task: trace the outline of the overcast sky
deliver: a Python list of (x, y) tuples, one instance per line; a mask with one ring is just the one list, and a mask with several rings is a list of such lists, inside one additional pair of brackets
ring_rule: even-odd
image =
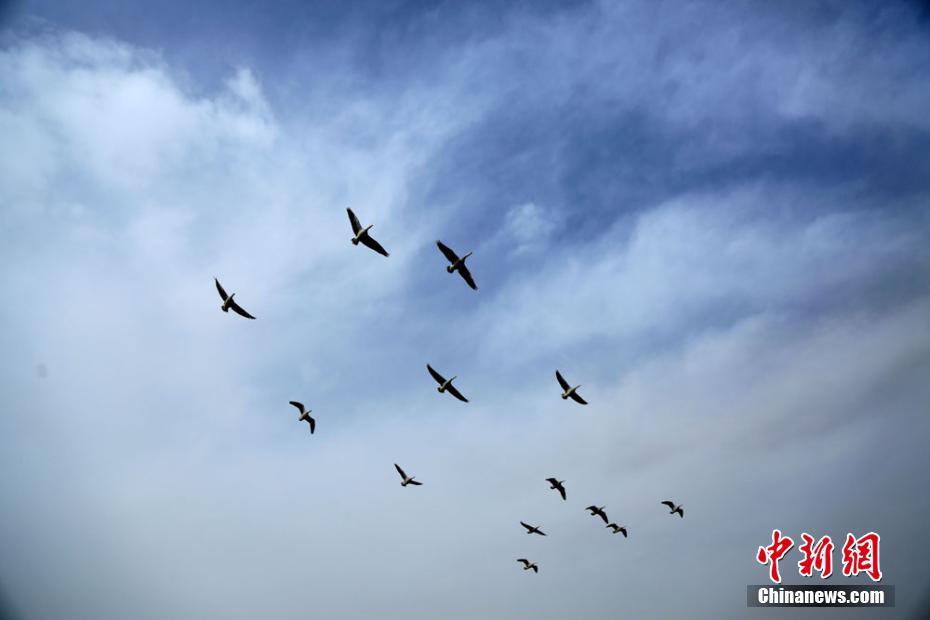
[[(22, 618), (429, 618), (814, 617), (745, 608), (746, 586), (768, 578), (754, 554), (777, 527), (793, 537), (881, 533), (883, 582), (898, 588), (895, 610), (837, 610), (828, 617), (922, 617), (930, 605), (930, 498), (930, 13), (922, 3), (492, 2), (250, 3), (41, 2), (3, 4), (0, 25), (0, 613)], [(435, 239), (466, 253), (479, 290), (446, 273)], [(348, 205), (392, 255), (387, 259), (349, 243)], [(438, 394), (424, 364), (456, 379), (469, 404)], [(630, 530), (629, 540), (611, 534), (583, 509), (595, 502)], [(221, 313), (214, 275), (257, 320)], [(582, 387), (588, 407), (560, 400), (555, 368)], [(313, 437), (287, 402), (305, 401), (318, 421)], [(781, 565), (787, 583), (798, 583), (796, 547)], [(426, 484), (401, 489), (395, 461)], [(526, 536), (518, 521), (541, 524), (549, 537)], [(665, 498), (685, 504), (685, 519), (667, 515)], [(565, 503), (543, 480), (566, 479)], [(520, 571), (518, 556), (539, 562), (539, 575)], [(869, 582), (835, 575), (829, 584)]]

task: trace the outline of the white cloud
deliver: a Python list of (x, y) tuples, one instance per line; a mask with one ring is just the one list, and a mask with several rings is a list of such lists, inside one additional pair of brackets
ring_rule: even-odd
[(557, 228), (557, 213), (532, 202), (528, 202), (509, 208), (505, 216), (505, 223), (503, 231), (505, 238), (501, 240), (508, 245), (512, 253), (517, 255), (535, 253), (547, 246), (550, 237)]
[(718, 193), (683, 195), (639, 215), (629, 232), (621, 228), (632, 224), (624, 219), (584, 248), (570, 247), (558, 252), (550, 248), (538, 270), (503, 292), (491, 305), (485, 306), (474, 322), (492, 326), (487, 353), (489, 360), (518, 347), (528, 355), (550, 355), (576, 346), (586, 348), (621, 343), (639, 349), (641, 336), (661, 338), (704, 326), (713, 327), (748, 314), (771, 312), (790, 314), (808, 310), (811, 304), (842, 303), (830, 297), (843, 293), (844, 287), (874, 284), (884, 277), (884, 269), (903, 268), (917, 256), (927, 259), (920, 230), (907, 221), (899, 221), (870, 211), (833, 209), (821, 215), (805, 215), (823, 200), (850, 205), (844, 193), (826, 196), (807, 188), (797, 191), (767, 184), (750, 186)]
[(37, 160), (51, 163), (38, 168), (45, 171), (44, 187), (64, 177), (74, 184), (87, 183), (115, 195), (108, 203), (118, 203), (155, 189), (197, 163), (218, 155), (221, 150), (268, 147), (277, 131), (272, 120), (263, 114), (261, 94), (253, 80), (247, 93), (249, 72), (240, 72), (230, 86), (230, 94), (209, 101), (192, 98), (182, 92), (156, 57), (137, 53), (123, 44), (96, 41), (80, 35), (63, 35), (3, 51), (0, 61), (7, 92), (6, 106), (15, 105), (16, 123), (30, 127), (41, 135), (27, 134), (20, 140), (5, 141), (5, 160), (15, 161), (23, 149), (43, 148)]

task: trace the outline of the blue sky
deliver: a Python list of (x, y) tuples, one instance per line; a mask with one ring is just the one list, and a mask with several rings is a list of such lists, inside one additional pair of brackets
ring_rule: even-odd
[[(0, 12), (0, 284), (5, 292), (0, 335), (0, 480), (8, 508), (0, 514), (0, 595), (24, 618), (218, 617), (554, 618), (592, 616), (745, 618), (744, 586), (765, 579), (753, 555), (776, 527), (793, 535), (880, 531), (886, 583), (897, 585), (896, 617), (920, 617), (927, 604), (926, 529), (930, 381), (930, 163), (930, 52), (927, 12), (920, 3), (470, 3), (246, 3), (158, 4), (19, 2)], [(350, 205), (391, 253), (387, 260), (351, 243), (345, 207)], [(478, 293), (445, 272), (436, 238), (470, 257)], [(608, 536), (582, 509), (594, 502), (631, 528), (629, 541)], [(214, 275), (259, 319), (252, 323), (220, 312)], [(468, 405), (436, 393), (425, 363), (457, 378)], [(583, 385), (586, 409), (559, 400), (554, 369)], [(319, 429), (311, 438), (286, 402), (296, 398), (313, 409)], [(685, 520), (667, 518), (658, 502), (671, 497), (686, 505)], [(518, 521), (540, 522), (551, 536), (528, 541)], [(399, 488), (394, 461), (427, 484)], [(561, 502), (542, 480), (565, 478), (570, 501)], [(539, 575), (523, 574), (515, 557), (538, 560)]]

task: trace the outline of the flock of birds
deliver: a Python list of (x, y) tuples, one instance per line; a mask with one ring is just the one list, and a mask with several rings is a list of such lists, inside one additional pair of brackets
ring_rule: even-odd
[[(347, 211), (353, 234), (350, 242), (357, 247), (359, 243), (388, 258), (389, 254), (380, 243), (371, 236), (370, 231), (373, 225), (363, 227), (354, 212), (349, 207)], [(464, 261), (473, 254), (471, 251), (460, 257), (449, 247), (437, 240), (436, 245), (448, 262), (446, 269), (449, 274), (457, 272), (471, 289), (477, 290), (477, 286)], [(438, 393), (447, 393), (466, 404), (468, 400), (453, 384), (456, 376), (447, 379), (427, 363), (427, 371), (438, 385), (437, 389)], [(235, 301), (235, 293), (228, 294), (218, 280), (214, 278), (217, 290), (223, 302), (221, 308), (224, 313), (230, 310), (248, 319), (256, 319)], [(579, 385), (572, 386), (557, 369), (554, 375), (562, 390), (561, 399), (571, 399), (578, 404), (587, 405), (587, 401), (578, 394)], [(606, 506), (590, 505), (586, 509), (592, 516), (599, 517), (614, 534), (621, 533), (625, 539), (628, 535), (627, 527), (610, 521), (605, 510)], [(304, 404), (298, 401), (288, 401), (299, 411), (298, 422), (308, 422), (311, 435), (315, 432), (316, 420), (310, 416), (311, 410), (305, 408)], [(395, 463), (395, 468), (401, 479), (401, 487), (410, 485), (419, 486), (422, 482), (407, 474), (401, 466)], [(550, 485), (549, 489), (558, 491), (563, 500), (568, 500), (564, 481), (553, 477), (545, 479)], [(678, 514), (682, 519), (684, 515), (683, 506), (670, 500), (666, 500), (660, 503), (668, 507), (671, 515)], [(533, 525), (520, 521), (527, 534), (546, 536), (539, 525)], [(524, 570), (532, 570), (537, 574), (539, 569), (537, 564), (525, 558), (518, 558), (517, 562), (522, 564)]]

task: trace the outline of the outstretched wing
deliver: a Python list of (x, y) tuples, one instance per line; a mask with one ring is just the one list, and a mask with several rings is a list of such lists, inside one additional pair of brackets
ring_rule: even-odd
[(566, 492), (564, 486), (558, 484), (557, 488), (563, 500), (566, 500)]
[(352, 208), (346, 208), (351, 226), (352, 227), (353, 233), (357, 235), (362, 228), (360, 223), (357, 217), (351, 209)]
[(558, 480), (555, 478), (547, 478), (546, 481), (553, 485), (557, 485), (558, 484)]
[(661, 504), (668, 506), (670, 510), (675, 508), (675, 506), (674, 502), (667, 500), (666, 501), (662, 501)]
[(395, 467), (400, 476), (405, 480), (407, 479), (407, 476), (403, 470), (399, 465), (395, 463)]
[(594, 513), (595, 515), (598, 510), (598, 507), (593, 505), (586, 507), (585, 510), (592, 511), (592, 516)]
[(215, 278), (214, 277), (215, 281), (216, 288), (223, 301), (225, 302), (228, 297), (227, 293), (219, 282), (217, 278)]
[(573, 392), (570, 396), (574, 401), (582, 405), (586, 405), (588, 404), (581, 396), (576, 393), (578, 392)]
[(684, 514), (683, 508), (679, 507), (676, 511), (678, 514), (679, 512), (680, 517), (683, 518)]
[(529, 568), (530, 564), (530, 563), (527, 559), (523, 558), (522, 558), (515, 560), (524, 564), (525, 568)]
[(534, 572), (534, 573), (538, 573), (538, 566), (534, 564), (531, 567)]
[(441, 384), (445, 383), (446, 379), (428, 364), (427, 363), (427, 368), (430, 374), (434, 379), (437, 383)]
[(297, 401), (289, 401), (289, 404), (297, 408), (300, 412), (302, 414), (306, 411), (303, 404)]
[(620, 526), (619, 531), (624, 537), (624, 538), (628, 538), (628, 535), (627, 530), (625, 527), (621, 527)]
[(413, 484), (411, 485), (419, 486), (423, 484), (422, 482), (414, 480), (412, 480), (407, 484)]
[(378, 253), (386, 257), (389, 256), (388, 252), (373, 238), (367, 232), (360, 239), (363, 244)]
[(530, 532), (534, 529), (533, 527), (522, 521), (520, 521), (520, 524)]
[(564, 391), (570, 390), (570, 386), (568, 383), (560, 373), (557, 369), (556, 371), (556, 376), (557, 380)]
[(454, 263), (459, 260), (459, 258), (454, 251), (440, 241), (438, 239), (436, 242), (437, 246), (442, 253), (445, 257), (450, 263)]
[(314, 434), (315, 430), (315, 424), (316, 426), (315, 419), (312, 417), (307, 417), (308, 424), (309, 422), (311, 434)]
[(605, 523), (605, 524), (609, 522), (608, 518), (605, 511), (599, 509), (597, 515), (601, 517)]
[(250, 314), (246, 311), (233, 300), (230, 304), (230, 308), (238, 314), (246, 318), (251, 319), (255, 319), (255, 317)]
[(469, 402), (467, 398), (466, 398), (456, 389), (454, 385), (450, 384), (446, 389), (446, 391), (458, 399), (463, 402)]
[(461, 276), (473, 291), (478, 289), (471, 274), (467, 267), (462, 263), (457, 270)]

